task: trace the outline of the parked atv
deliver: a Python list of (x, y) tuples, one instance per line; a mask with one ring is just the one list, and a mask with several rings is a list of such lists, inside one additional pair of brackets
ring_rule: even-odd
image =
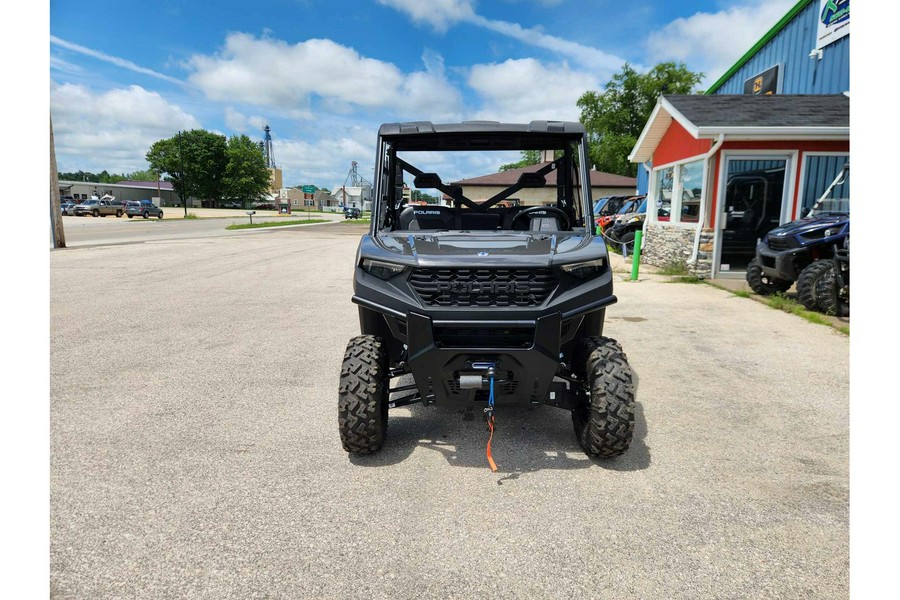
[(634, 251), (634, 247), (636, 232), (642, 229), (646, 218), (647, 204), (646, 196), (640, 196), (636, 198), (641, 201), (633, 211), (625, 214), (619, 215), (607, 229), (605, 233), (606, 237), (611, 241), (625, 246), (627, 254), (631, 255)]
[[(607, 458), (624, 454), (632, 439), (634, 423), (634, 377), (619, 342), (602, 335), (606, 308), (616, 302), (605, 240), (594, 234), (587, 144), (584, 126), (577, 123), (536, 121), (524, 125), (477, 122), (443, 125), (424, 122), (382, 124), (378, 135), (371, 231), (361, 239), (356, 259), (353, 302), (358, 304), (361, 334), (348, 343), (340, 376), (338, 426), (344, 450), (361, 454), (377, 452), (385, 442), (389, 409), (415, 404), (474, 408), (484, 414), (492, 434), (497, 409), (507, 405), (551, 405), (570, 411), (579, 444), (589, 456)], [(500, 162), (505, 153), (526, 150), (546, 150), (557, 159), (533, 166), (513, 184), (487, 199), (470, 199), (461, 185), (444, 181), (438, 171), (455, 152), (476, 155), (469, 163)], [(502, 206), (503, 201), (529, 188), (553, 191), (554, 205)], [(448, 199), (445, 204), (407, 205), (402, 196), (404, 181), (434, 197)]]
[(833, 259), (828, 270), (816, 282), (816, 298), (819, 308), (827, 314), (843, 317), (849, 316), (850, 306), (850, 273), (849, 234), (844, 240), (841, 247), (835, 246)]
[(630, 213), (635, 212), (640, 202), (643, 197), (625, 197), (618, 209), (596, 219), (596, 225), (599, 229), (599, 231), (605, 234), (616, 220), (623, 215)]
[(756, 248), (756, 256), (747, 266), (746, 280), (755, 293), (766, 295), (787, 291), (796, 281), (799, 300), (808, 310), (819, 310), (819, 305), (816, 296), (816, 284), (831, 267), (835, 246), (841, 246), (849, 234), (849, 199), (830, 198), (831, 191), (843, 182), (849, 171), (849, 165), (845, 165), (841, 172), (811, 209), (806, 217), (773, 229), (766, 234)]

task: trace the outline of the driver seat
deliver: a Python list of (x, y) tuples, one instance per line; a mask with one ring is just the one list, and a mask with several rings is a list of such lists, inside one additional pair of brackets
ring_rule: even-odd
[(548, 211), (536, 211), (525, 217), (518, 219), (514, 224), (513, 222), (517, 214), (528, 208), (535, 208), (528, 206), (518, 206), (510, 209), (504, 220), (504, 229), (520, 231), (560, 231), (561, 225), (558, 218)]

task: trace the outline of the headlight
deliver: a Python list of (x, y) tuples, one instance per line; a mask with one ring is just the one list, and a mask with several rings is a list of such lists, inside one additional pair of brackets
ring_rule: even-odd
[(637, 215), (632, 217), (628, 220), (626, 224), (636, 223), (641, 222), (644, 220), (644, 215)]
[(835, 235), (839, 232), (839, 228), (829, 228), (824, 231), (824, 236), (822, 237), (829, 237)]
[(561, 265), (561, 269), (565, 272), (580, 279), (586, 279), (598, 275), (604, 271), (606, 267), (606, 261), (603, 257), (595, 260), (578, 263), (567, 264)]
[(386, 280), (403, 272), (406, 268), (405, 266), (371, 259), (362, 259), (361, 268), (365, 271), (381, 279)]

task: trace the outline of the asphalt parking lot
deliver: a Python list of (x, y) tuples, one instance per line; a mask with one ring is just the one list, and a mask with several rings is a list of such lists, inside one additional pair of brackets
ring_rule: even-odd
[(392, 410), (386, 447), (373, 457), (348, 457), (337, 434), (337, 381), (345, 344), (358, 330), (350, 274), (360, 228), (334, 224), (246, 235), (66, 249), (50, 253), (51, 331), (51, 597), (68, 598), (846, 598), (849, 578), (848, 473), (849, 339), (833, 330), (707, 285), (676, 284), (649, 274), (637, 283), (617, 282), (618, 303), (608, 311), (606, 333), (622, 342), (638, 380), (635, 441), (627, 454), (611, 462), (590, 461), (579, 449), (568, 413), (549, 407), (498, 410), (493, 450), (500, 472), (490, 473), (483, 454), (488, 435), (478, 417), (464, 411), (416, 407)]

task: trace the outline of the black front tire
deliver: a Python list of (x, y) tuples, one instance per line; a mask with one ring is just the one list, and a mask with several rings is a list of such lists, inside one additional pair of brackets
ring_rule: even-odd
[(126, 216), (130, 219), (133, 218), (133, 215), (129, 214)]
[(100, 214), (98, 210), (95, 210), (92, 212), (92, 216), (95, 217), (95, 218), (100, 216)]
[(144, 219), (148, 219), (149, 217), (149, 213), (148, 211), (144, 211), (142, 216), (143, 216)]
[(786, 292), (793, 285), (793, 281), (770, 277), (763, 272), (756, 258), (753, 258), (747, 266), (746, 275), (747, 282), (753, 291), (760, 295), (771, 295)]
[(159, 220), (163, 219), (163, 213), (161, 210), (158, 214), (158, 218)]
[(797, 291), (799, 300), (808, 310), (815, 311), (820, 309), (816, 291), (818, 281), (833, 267), (833, 260), (819, 260), (810, 264), (800, 272), (797, 282)]
[(588, 456), (600, 458), (613, 458), (626, 452), (632, 440), (634, 427), (634, 397), (633, 374), (625, 354), (617, 341), (604, 337), (591, 337), (584, 341), (581, 360), (585, 366), (585, 373), (590, 401), (572, 411), (573, 424), (579, 444)]
[(388, 418), (389, 382), (387, 352), (381, 339), (370, 335), (362, 335), (351, 339), (346, 348), (339, 382), (339, 407), (338, 416), (340, 436), (343, 447), (347, 452), (359, 454), (369, 454), (380, 450), (385, 440)]
[(825, 313), (829, 315), (843, 317), (849, 316), (849, 286), (845, 284), (844, 289), (837, 289), (837, 279), (835, 276), (834, 265), (832, 261), (826, 261), (832, 263), (830, 268), (817, 280), (815, 290), (816, 300), (820, 309)]
[(618, 239), (618, 243), (626, 246), (628, 255), (633, 254), (635, 245), (635, 232), (629, 231), (624, 234)]

